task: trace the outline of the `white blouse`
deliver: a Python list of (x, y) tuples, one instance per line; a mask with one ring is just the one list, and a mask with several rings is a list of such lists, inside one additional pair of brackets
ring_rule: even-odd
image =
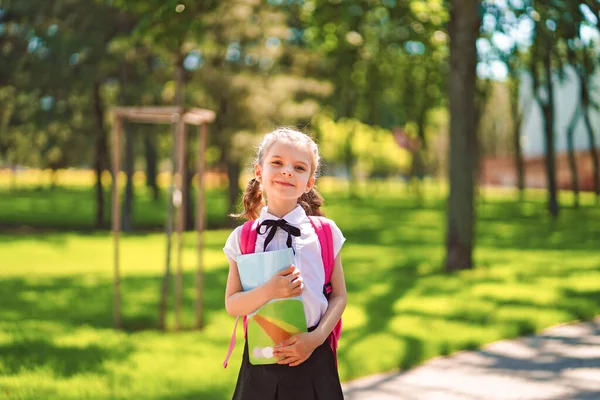
[[(289, 224), (299, 228), (302, 234), (298, 237), (292, 236), (292, 246), (295, 251), (295, 264), (304, 280), (304, 289), (301, 297), (303, 301), (307, 327), (317, 326), (329, 303), (323, 293), (323, 286), (325, 282), (324, 267), (321, 256), (321, 247), (316, 233), (303, 208), (299, 204), (295, 209), (283, 217)], [(235, 261), (238, 255), (242, 254), (240, 244), (241, 225), (230, 234), (223, 250), (227, 257)], [(282, 229), (278, 228), (273, 239), (269, 242), (266, 251), (273, 251), (287, 248), (286, 244), (288, 233)], [(334, 254), (336, 258), (346, 239), (333, 220), (329, 220), (332, 231)], [(258, 234), (255, 248), (255, 252), (263, 252), (265, 240), (272, 227), (262, 234)], [(278, 220), (279, 218), (267, 212), (267, 207), (263, 207), (259, 219), (259, 223), (267, 219)]]

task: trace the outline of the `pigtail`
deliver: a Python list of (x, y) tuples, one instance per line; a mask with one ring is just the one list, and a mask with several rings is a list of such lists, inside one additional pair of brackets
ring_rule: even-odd
[(254, 220), (258, 219), (262, 207), (265, 205), (262, 194), (262, 190), (260, 186), (260, 182), (256, 178), (252, 178), (248, 183), (244, 193), (242, 201), (243, 211), (238, 214), (232, 214), (231, 216), (238, 218), (245, 218), (249, 220)]
[(323, 204), (324, 200), (318, 191), (313, 187), (308, 193), (304, 193), (298, 200), (298, 204), (302, 206), (305, 211), (307, 215), (316, 216), (326, 216), (320, 208)]

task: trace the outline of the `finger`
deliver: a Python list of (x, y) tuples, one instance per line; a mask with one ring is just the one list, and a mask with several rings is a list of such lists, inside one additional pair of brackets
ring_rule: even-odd
[(296, 279), (291, 282), (290, 281), (290, 285), (292, 289), (302, 286), (303, 280), (301, 277)]
[(279, 345), (275, 346), (276, 350), (277, 349), (290, 346), (294, 344), (299, 340), (298, 336), (293, 336), (281, 342)]
[(295, 266), (291, 266), (283, 270), (279, 271), (276, 275), (281, 276), (286, 276), (292, 274), (295, 268)]
[(298, 295), (302, 294), (305, 287), (306, 286), (302, 283), (301, 285), (293, 289), (292, 292), (293, 295)]
[(310, 357), (305, 357), (297, 361), (295, 361), (289, 364), (290, 367), (294, 367), (299, 365), (307, 360)]
[(284, 364), (289, 364), (295, 362), (297, 362), (299, 359), (296, 357), (287, 357), (282, 359), (277, 362), (279, 364), (286, 365)]
[(288, 274), (283, 276), (288, 282), (291, 282), (298, 278), (298, 274), (296, 274), (293, 272), (292, 272)]
[(300, 275), (300, 270), (298, 269), (294, 266), (294, 269), (289, 273), (288, 278), (292, 280), (298, 278)]
[(273, 354), (274, 357), (285, 358), (293, 357), (297, 357), (296, 351), (295, 349), (291, 349), (288, 347), (283, 347), (285, 348), (280, 348), (279, 351), (274, 351)]

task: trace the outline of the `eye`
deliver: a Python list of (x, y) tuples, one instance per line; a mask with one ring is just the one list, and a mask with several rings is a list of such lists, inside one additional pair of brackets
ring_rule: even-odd
[(275, 160), (271, 162), (273, 165), (280, 165), (282, 164), (281, 161), (277, 160)]
[(297, 166), (296, 169), (300, 171), (307, 171), (305, 170), (307, 169), (302, 166)]

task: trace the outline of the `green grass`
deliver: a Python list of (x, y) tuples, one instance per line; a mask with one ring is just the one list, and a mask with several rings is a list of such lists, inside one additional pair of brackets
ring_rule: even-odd
[[(400, 188), (383, 188), (372, 190), (370, 199), (349, 199), (338, 193), (327, 193), (328, 215), (336, 220), (348, 239), (342, 254), (349, 295), (339, 353), (340, 373), (343, 381), (376, 372), (412, 367), (432, 357), (472, 348), (500, 339), (528, 334), (561, 322), (591, 318), (600, 312), (600, 259), (598, 255), (600, 209), (585, 195), (580, 211), (565, 207), (558, 221), (548, 219), (542, 192), (528, 192), (527, 201), (517, 204), (512, 193), (486, 190), (478, 209), (476, 269), (450, 275), (441, 272), (446, 224), (445, 203), (434, 189), (420, 207)], [(157, 305), (164, 258), (165, 238), (156, 232), (124, 235), (121, 248), (124, 332), (112, 330), (112, 239), (108, 233), (40, 233), (0, 235), (0, 399), (227, 399), (231, 396), (241, 358), (241, 329), (238, 329), (238, 345), (225, 371), (221, 366), (228, 344), (234, 319), (225, 313), (223, 303), (227, 266), (221, 249), (229, 231), (212, 230), (205, 233), (206, 253), (205, 330), (162, 333), (154, 329), (157, 324)], [(194, 266), (194, 234), (186, 234), (184, 257), (184, 325), (193, 326)], [(2, 196), (2, 219), (17, 203)], [(67, 191), (62, 193), (64, 203), (77, 204)], [(569, 195), (563, 194), (562, 202), (567, 204)], [(169, 324), (173, 327), (173, 314), (169, 314)]]
[[(27, 186), (14, 189), (0, 185), (0, 227), (20, 227), (41, 228), (59, 230), (94, 230), (95, 214), (95, 193), (91, 188), (84, 186), (69, 186), (52, 188), (44, 187)], [(151, 197), (150, 191), (143, 185), (138, 185), (136, 189), (136, 195), (133, 208), (133, 226), (134, 230), (162, 229), (165, 223), (167, 212), (166, 200), (167, 196), (166, 190), (162, 190), (160, 200), (154, 201)], [(225, 225), (227, 221), (226, 213), (227, 209), (227, 201), (224, 191), (210, 190), (206, 192), (207, 208), (207, 225), (209, 229)], [(105, 219), (106, 227), (110, 227), (111, 199), (110, 191), (105, 190)]]

